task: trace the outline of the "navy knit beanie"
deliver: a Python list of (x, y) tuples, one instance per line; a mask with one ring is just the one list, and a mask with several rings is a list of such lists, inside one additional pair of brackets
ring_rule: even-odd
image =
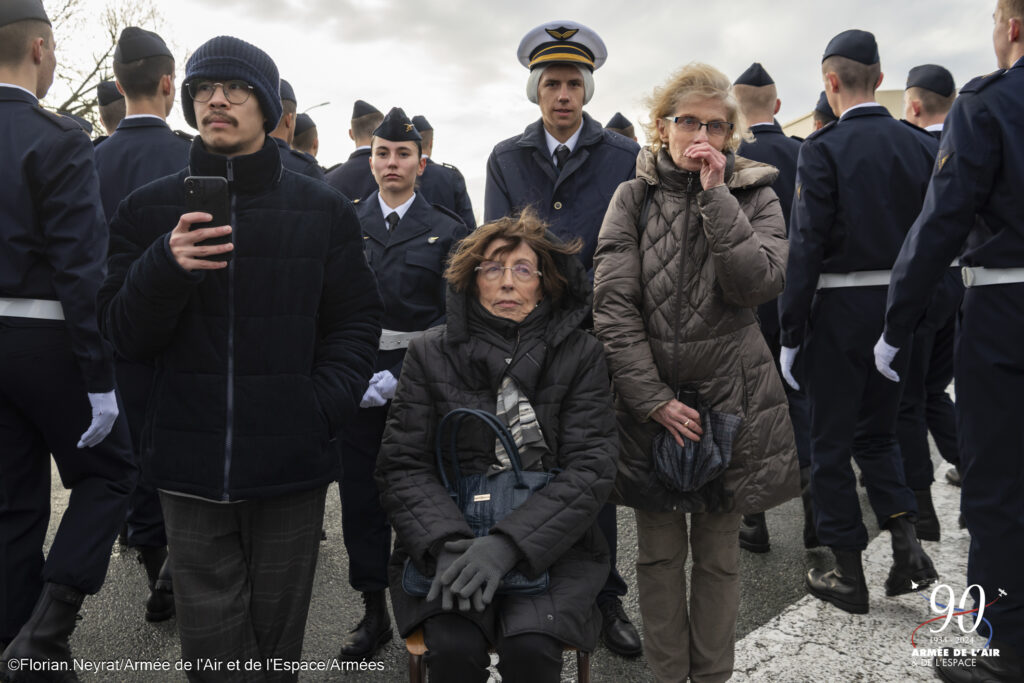
[(185, 76), (181, 89), (182, 108), (186, 121), (194, 128), (198, 129), (192, 98), (188, 91), (187, 83), (197, 79), (244, 80), (252, 85), (262, 113), (265, 117), (264, 129), (268, 134), (276, 128), (283, 112), (279, 93), (279, 71), (270, 56), (254, 45), (232, 36), (218, 36), (201, 45), (190, 57), (186, 63)]

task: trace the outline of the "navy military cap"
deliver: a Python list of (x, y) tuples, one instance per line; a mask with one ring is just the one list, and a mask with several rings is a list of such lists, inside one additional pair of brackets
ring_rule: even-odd
[(518, 58), (522, 65), (531, 70), (554, 63), (569, 63), (583, 66), (593, 71), (603, 65), (607, 56), (607, 50), (604, 43), (595, 31), (577, 22), (567, 21), (553, 21), (534, 28), (522, 39), (517, 51)]
[(87, 134), (91, 135), (94, 129), (92, 124), (87, 120), (82, 117), (72, 114), (66, 111), (58, 111), (57, 113), (61, 116), (68, 118), (76, 122)]
[(835, 36), (828, 44), (822, 58), (823, 63), (830, 56), (841, 56), (863, 64), (870, 65), (880, 62), (877, 43), (873, 34), (866, 31), (855, 29), (850, 29)]
[(828, 101), (824, 91), (821, 92), (814, 110), (819, 113), (829, 120), (836, 120), (837, 118)]
[(280, 89), (280, 98), (282, 101), (286, 100), (297, 104), (297, 100), (293, 88), (283, 77), (280, 81), (279, 91)]
[(421, 132), (432, 131), (433, 129), (431, 125), (425, 117), (421, 115), (416, 115), (412, 117), (412, 121), (418, 131)]
[(309, 115), (305, 113), (299, 113), (296, 118), (295, 129), (295, 134), (300, 135), (311, 129), (316, 127), (315, 123)]
[(743, 85), (755, 87), (761, 87), (775, 84), (773, 80), (760, 63), (754, 62), (734, 81), (734, 85)]
[(623, 130), (632, 126), (633, 124), (625, 117), (617, 111), (612, 118), (607, 123), (604, 128)]
[(936, 93), (944, 97), (949, 97), (955, 93), (955, 84), (952, 74), (942, 66), (931, 64), (914, 66), (909, 72), (905, 88), (919, 87)]
[(0, 5), (0, 27), (6, 26), (13, 23), (21, 21), (32, 20), (41, 21), (49, 24), (51, 23), (46, 13), (41, 0), (4, 0)]
[(124, 98), (124, 96), (118, 89), (114, 81), (103, 81), (97, 85), (97, 97), (99, 106), (105, 106)]
[(381, 113), (376, 107), (360, 99), (354, 103), (351, 119), (355, 119), (367, 115), (376, 113), (377, 114)]
[(118, 63), (127, 63), (151, 57), (162, 56), (173, 57), (164, 40), (156, 33), (138, 27), (130, 26), (123, 29), (117, 42), (114, 53), (114, 61)]
[(420, 141), (422, 138), (415, 126), (400, 107), (394, 107), (388, 113), (378, 127), (373, 131), (372, 135), (392, 142), (415, 141)]

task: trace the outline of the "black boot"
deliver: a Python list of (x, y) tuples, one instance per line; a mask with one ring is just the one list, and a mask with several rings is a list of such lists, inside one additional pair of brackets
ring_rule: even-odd
[(892, 537), (893, 558), (894, 562), (886, 582), (886, 595), (893, 596), (908, 593), (926, 588), (939, 578), (931, 560), (920, 545), (914, 530), (914, 525), (906, 515), (890, 518), (886, 526)]
[(917, 520), (914, 523), (916, 535), (919, 540), (940, 541), (940, 525), (933, 504), (930, 488), (914, 491), (917, 502), (918, 512)]
[(146, 604), (145, 620), (152, 622), (164, 621), (171, 618), (175, 612), (171, 572), (166, 545), (159, 547), (140, 547), (139, 562), (145, 566), (151, 592)]
[(362, 594), (365, 605), (365, 613), (363, 618), (351, 632), (350, 636), (343, 642), (339, 658), (343, 661), (358, 661), (372, 658), (392, 637), (392, 630), (384, 591), (375, 591)]
[[(76, 625), (76, 619), (84, 597), (82, 592), (69, 586), (46, 582), (41, 594), (28, 621), (24, 624), (17, 635), (4, 651), (0, 660), (0, 678), (11, 682), (41, 680), (66, 683), (80, 680), (75, 675), (69, 642), (69, 638)], [(38, 671), (24, 670), (20, 667), (8, 667), (8, 661), (24, 659), (59, 663), (49, 667), (57, 670)]]
[(809, 591), (813, 596), (830, 603), (849, 613), (865, 615), (868, 611), (868, 593), (862, 565), (860, 551), (838, 550), (833, 549), (837, 567), (827, 572), (811, 568), (806, 578), (806, 584)]
[(761, 512), (750, 515), (744, 515), (739, 530), (739, 544), (741, 548), (754, 553), (766, 553), (770, 551), (769, 535), (766, 523), (765, 513)]
[(601, 633), (602, 641), (609, 650), (618, 655), (626, 657), (636, 657), (642, 653), (642, 643), (639, 634), (628, 618), (618, 598), (610, 598), (599, 604), (602, 615), (602, 628)]
[(813, 506), (811, 497), (810, 474), (810, 467), (805, 467), (800, 469), (801, 483), (801, 496), (804, 513), (804, 517), (803, 540), (805, 549), (810, 549), (820, 547), (820, 543), (817, 537), (816, 532)]

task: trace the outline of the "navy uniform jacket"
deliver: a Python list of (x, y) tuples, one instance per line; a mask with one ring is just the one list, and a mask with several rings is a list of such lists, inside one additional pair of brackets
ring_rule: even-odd
[(113, 217), (120, 202), (134, 190), (156, 179), (176, 173), (187, 166), (191, 142), (181, 135), (174, 133), (164, 121), (154, 116), (123, 119), (112, 136), (96, 147), (96, 164), (100, 182), (100, 190), (103, 208), (108, 219)]
[(347, 161), (329, 171), (326, 176), (326, 182), (352, 200), (364, 200), (377, 191), (378, 185), (372, 174), (369, 158), (371, 152), (370, 148), (355, 150)]
[[(448, 256), (457, 242), (468, 234), (468, 229), (456, 216), (445, 209), (430, 205), (420, 193), (392, 232), (388, 230), (378, 197), (375, 191), (365, 200), (359, 202), (356, 207), (362, 229), (366, 257), (375, 275), (384, 305), (383, 329), (398, 331), (421, 331), (444, 322), (447, 285), (443, 276)], [(374, 371), (388, 369), (398, 378), (405, 353), (405, 349), (380, 352)]]
[[(786, 135), (778, 123), (774, 122), (770, 125), (759, 125), (751, 131), (755, 137), (754, 142), (742, 142), (737, 151), (737, 155), (756, 161), (769, 164), (779, 169), (779, 174), (772, 185), (773, 191), (778, 195), (788, 230), (796, 177), (797, 162), (801, 145), (800, 141)], [(769, 339), (777, 340), (779, 334), (778, 307), (777, 298), (758, 306), (758, 315), (764, 336)]]
[(852, 109), (842, 119), (811, 134), (801, 146), (797, 168), (796, 191), (790, 219), (790, 247), (785, 289), (780, 298), (781, 344), (788, 347), (801, 346), (820, 274), (891, 269), (902, 244), (921, 207), (935, 155), (937, 141), (925, 132), (894, 119), (883, 106), (879, 105)]
[(476, 225), (475, 218), (464, 178), (458, 169), (448, 164), (438, 164), (428, 157), (424, 171), (417, 182), (417, 192), (421, 193), (428, 203), (441, 205), (457, 214), (470, 230), (475, 229)]
[(46, 321), (21, 318), (2, 318), (5, 325), (56, 325), (68, 329), (72, 348), (89, 393), (109, 392), (115, 387), (111, 355), (97, 329), (96, 296), (103, 279), (108, 233), (101, 204), (92, 143), (75, 121), (43, 110), (34, 96), (18, 88), (0, 86), (0, 249), (0, 297), (60, 300), (66, 321)]
[(541, 119), (531, 124), (520, 134), (495, 145), (487, 164), (484, 221), (491, 221), (532, 205), (542, 219), (548, 222), (553, 233), (567, 241), (577, 236), (582, 238), (584, 246), (578, 257), (593, 278), (593, 257), (601, 224), (612, 195), (621, 183), (634, 178), (639, 145), (630, 139), (605, 129), (584, 111), (581, 134), (561, 174), (556, 170), (549, 152)]
[(940, 148), (923, 208), (899, 254), (888, 293), (885, 340), (892, 345), (902, 348), (928, 303), (935, 285), (967, 242), (968, 247), (959, 260), (963, 265), (996, 268), (1024, 267), (1024, 131), (1024, 59), (1009, 68), (974, 80), (964, 86), (945, 121)]
[(313, 157), (297, 150), (292, 149), (285, 141), (275, 137), (273, 139), (277, 144), (279, 148), (282, 164), (287, 169), (318, 180), (325, 180), (324, 174), (319, 165)]

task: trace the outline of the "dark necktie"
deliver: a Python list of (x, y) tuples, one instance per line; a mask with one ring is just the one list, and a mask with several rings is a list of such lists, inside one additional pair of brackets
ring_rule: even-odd
[(570, 155), (570, 151), (568, 147), (564, 145), (558, 145), (555, 150), (556, 163), (556, 167), (560, 172), (564, 167), (566, 162)]
[(400, 218), (397, 212), (393, 211), (385, 217), (389, 227), (389, 231), (393, 231), (399, 222)]

